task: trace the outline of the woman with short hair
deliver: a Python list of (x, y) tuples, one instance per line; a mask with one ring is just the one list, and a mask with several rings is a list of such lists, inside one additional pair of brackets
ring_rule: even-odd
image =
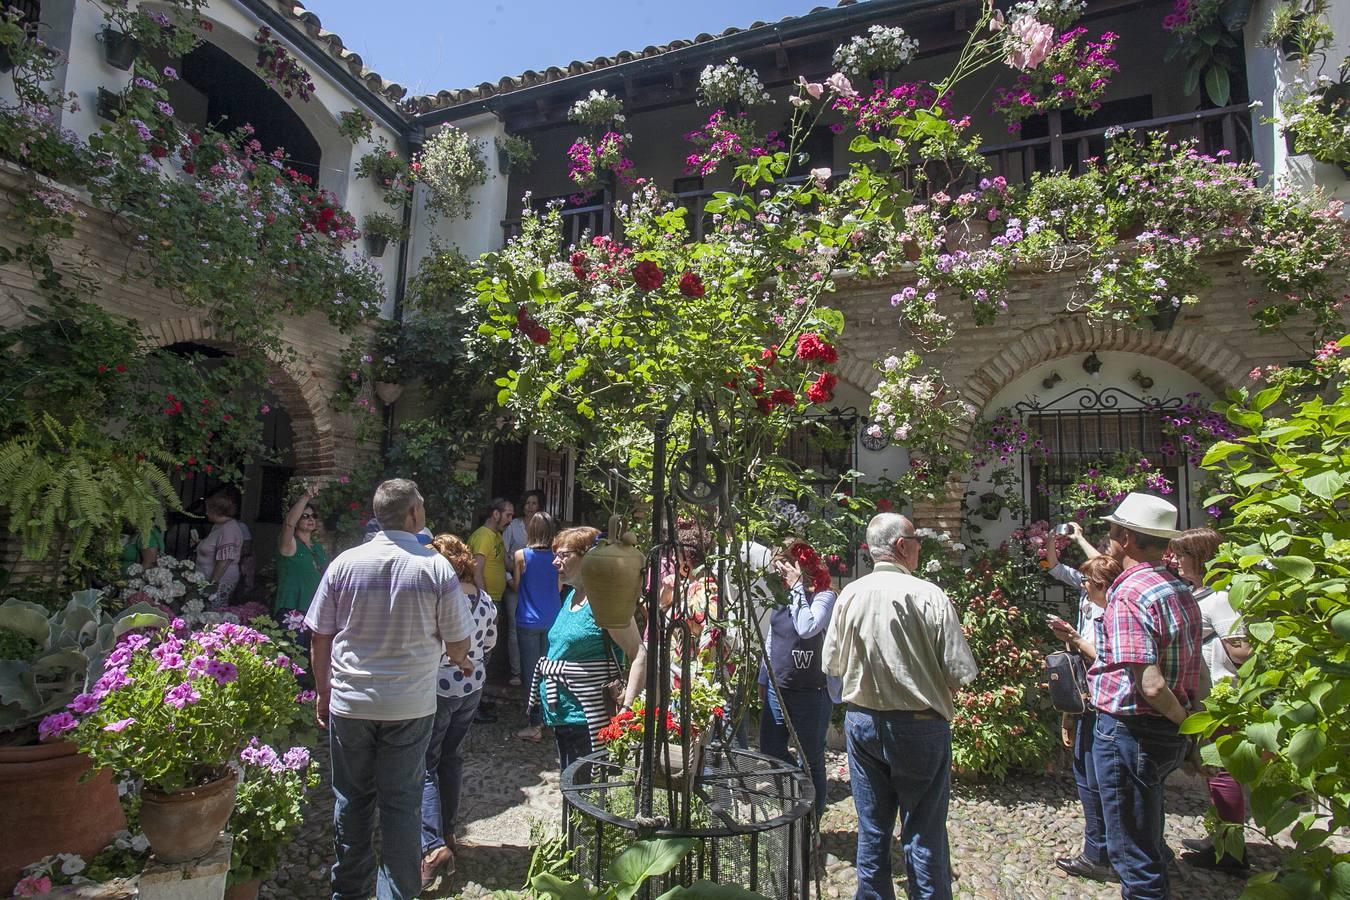
[[(620, 675), (620, 654), (632, 660), (622, 701), (625, 708), (631, 705), (641, 691), (645, 677), (646, 653), (635, 620), (619, 628), (603, 628), (594, 621), (581, 572), (583, 557), (598, 543), (599, 530), (589, 527), (573, 527), (558, 533), (553, 540), (553, 566), (564, 585), (560, 609), (548, 633), (547, 654), (537, 664), (531, 683), (530, 702), (541, 706), (543, 723), (553, 728), (561, 770), (566, 770), (575, 760), (592, 752), (598, 746), (597, 733), (609, 720), (605, 699), (605, 685)], [(588, 781), (589, 773), (580, 773), (577, 781)]]
[(244, 541), (243, 533), (235, 517), (237, 511), (235, 503), (230, 497), (222, 493), (216, 493), (205, 500), (206, 517), (213, 527), (207, 536), (197, 544), (195, 564), (197, 571), (207, 578), (212, 588), (212, 605), (227, 605), (241, 577), (239, 565)]
[(463, 540), (452, 534), (440, 534), (433, 539), (431, 546), (450, 562), (469, 603), (474, 625), (468, 655), (474, 669), (467, 675), (443, 658), (437, 677), (437, 710), (426, 752), (422, 812), (422, 877), (424, 890), (444, 869), (447, 875), (454, 871), (455, 822), (460, 804), (463, 767), (463, 748), (479, 707), (486, 675), (484, 660), (497, 641), (497, 608), (492, 598), (477, 584), (474, 553)]

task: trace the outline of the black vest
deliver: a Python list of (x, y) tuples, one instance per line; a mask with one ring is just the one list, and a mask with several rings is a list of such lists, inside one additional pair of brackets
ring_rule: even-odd
[(792, 608), (780, 607), (770, 615), (770, 627), (772, 634), (769, 662), (778, 685), (784, 690), (818, 690), (825, 687), (826, 681), (822, 666), (823, 632), (809, 638), (803, 638), (798, 635), (793, 623)]

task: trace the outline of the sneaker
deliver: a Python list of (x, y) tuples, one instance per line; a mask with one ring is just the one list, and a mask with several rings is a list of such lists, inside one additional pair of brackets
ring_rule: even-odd
[(1117, 882), (1119, 879), (1111, 865), (1095, 864), (1080, 854), (1070, 858), (1057, 858), (1055, 862), (1058, 867), (1069, 875), (1100, 881)]

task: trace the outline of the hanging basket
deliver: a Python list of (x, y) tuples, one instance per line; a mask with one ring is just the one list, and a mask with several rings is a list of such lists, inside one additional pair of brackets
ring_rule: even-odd
[(374, 385), (375, 392), (379, 398), (384, 404), (389, 405), (395, 403), (400, 397), (404, 390), (404, 386), (400, 383), (376, 381)]
[(105, 58), (110, 66), (125, 71), (129, 70), (141, 49), (141, 42), (133, 35), (118, 31), (110, 27), (105, 27), (100, 34), (100, 41), (104, 44)]
[(373, 257), (382, 257), (386, 250), (390, 239), (387, 235), (366, 233), (364, 238), (368, 254)]
[(1154, 332), (1166, 332), (1171, 330), (1179, 314), (1179, 307), (1160, 303), (1155, 306), (1155, 312), (1150, 317)]
[(581, 565), (581, 578), (596, 624), (606, 628), (622, 628), (633, 623), (636, 604), (641, 591), (644, 556), (636, 547), (636, 536), (625, 531), (619, 516), (612, 516), (609, 521), (609, 536), (602, 544), (585, 555)]

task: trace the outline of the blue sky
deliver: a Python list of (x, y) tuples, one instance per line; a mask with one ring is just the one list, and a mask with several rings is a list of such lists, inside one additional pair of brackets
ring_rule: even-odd
[(320, 17), (324, 27), (339, 34), (347, 47), (360, 54), (366, 65), (417, 94), (448, 88), (468, 87), (506, 75), (570, 62), (695, 36), (700, 32), (717, 33), (730, 26), (744, 27), (757, 20), (772, 21), (787, 15), (799, 15), (816, 6), (833, 5), (833, 0), (477, 0), (302, 0), (304, 6)]

